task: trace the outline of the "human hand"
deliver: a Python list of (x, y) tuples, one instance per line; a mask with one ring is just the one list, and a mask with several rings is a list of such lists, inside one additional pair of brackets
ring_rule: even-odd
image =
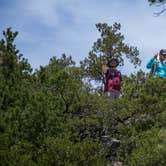
[(157, 53), (155, 53), (154, 58), (157, 58), (159, 54)]
[(103, 58), (103, 60), (101, 62), (102, 65), (106, 65), (107, 64), (107, 60)]

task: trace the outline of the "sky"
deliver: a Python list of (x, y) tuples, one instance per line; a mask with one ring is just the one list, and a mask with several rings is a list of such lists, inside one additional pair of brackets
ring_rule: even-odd
[(121, 31), (125, 38), (125, 42), (131, 46), (136, 46), (139, 50), (142, 63), (140, 68), (134, 69), (133, 65), (126, 61), (124, 66), (119, 68), (122, 74), (129, 74), (135, 72), (141, 68), (143, 70), (147, 73), (146, 65), (147, 61), (157, 52), (161, 49), (166, 47), (166, 13), (164, 13), (158, 17), (154, 17), (154, 12), (158, 11), (163, 7), (150, 6), (146, 0), (0, 0), (0, 36), (2, 39), (2, 31), (11, 26), (13, 31), (18, 31), (19, 33), (15, 43), (20, 51), (29, 62), (34, 69), (35, 69), (48, 64), (50, 58), (54, 56), (59, 57), (64, 53), (67, 55), (71, 55), (73, 59), (77, 64), (84, 59), (92, 48), (93, 43), (101, 36), (94, 25), (98, 23), (107, 23), (108, 25), (112, 25), (116, 22), (121, 23)]

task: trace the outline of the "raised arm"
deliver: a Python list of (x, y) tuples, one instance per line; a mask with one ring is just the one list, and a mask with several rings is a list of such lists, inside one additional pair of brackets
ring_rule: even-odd
[(106, 64), (107, 62), (106, 61), (102, 61), (102, 72), (106, 74), (108, 70), (108, 68)]
[(155, 56), (151, 59), (150, 60), (147, 64), (146, 66), (148, 69), (152, 68), (155, 61), (158, 55), (159, 54), (155, 54)]

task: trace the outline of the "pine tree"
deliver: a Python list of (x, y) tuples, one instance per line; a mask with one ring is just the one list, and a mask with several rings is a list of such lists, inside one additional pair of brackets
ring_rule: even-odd
[[(6, 37), (0, 41), (0, 55), (1, 59), (0, 78), (0, 139), (0, 162), (2, 166), (26, 165), (35, 166), (41, 165), (46, 166), (55, 165), (59, 166), (64, 165), (94, 165), (100, 166), (111, 165), (113, 159), (117, 160), (122, 162), (124, 166), (165, 166), (166, 162), (165, 140), (166, 136), (165, 123), (166, 111), (165, 107), (166, 101), (166, 79), (156, 78), (151, 78), (145, 79), (145, 73), (142, 71), (124, 78), (122, 90), (122, 97), (116, 100), (111, 100), (106, 97), (102, 96), (97, 91), (90, 91), (94, 86), (84, 81), (85, 68), (77, 67), (71, 57), (64, 54), (59, 58), (55, 57), (51, 58), (49, 64), (41, 67), (33, 73), (28, 61), (22, 57), (20, 57), (15, 45), (13, 43), (17, 33), (14, 33), (9, 29), (3, 33)], [(96, 64), (93, 60), (91, 66), (93, 70)], [(89, 78), (94, 78), (93, 75), (88, 74)]]
[(112, 58), (116, 58), (120, 61), (120, 65), (124, 65), (124, 57), (126, 56), (127, 60), (128, 58), (132, 64), (136, 67), (140, 65), (141, 61), (138, 56), (139, 54), (137, 47), (131, 46), (130, 46), (124, 42), (124, 35), (122, 35), (120, 31), (121, 27), (122, 26), (118, 23), (114, 23), (111, 27), (105, 23), (98, 23), (100, 24), (96, 24), (96, 27), (99, 32), (101, 37), (95, 41), (91, 51), (89, 52), (89, 56), (86, 58), (81, 62), (81, 66), (86, 77), (90, 77), (89, 78), (97, 81), (101, 81), (101, 79), (104, 84), (105, 82), (104, 76), (101, 70), (102, 61), (105, 59), (108, 61)]

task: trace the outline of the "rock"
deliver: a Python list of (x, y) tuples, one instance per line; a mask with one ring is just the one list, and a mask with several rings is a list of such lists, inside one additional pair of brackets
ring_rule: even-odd
[(113, 148), (118, 148), (120, 144), (120, 140), (114, 139), (116, 138), (111, 138), (110, 136), (104, 135), (105, 136), (101, 136), (101, 141), (104, 149), (109, 148), (115, 149)]
[(114, 161), (113, 164), (113, 166), (122, 166), (122, 162), (118, 161)]
[(106, 159), (109, 161), (113, 161), (115, 160), (117, 151), (120, 145), (120, 140), (118, 140), (107, 135), (103, 135), (105, 136), (101, 136), (101, 140), (102, 146), (106, 151), (107, 149)]

